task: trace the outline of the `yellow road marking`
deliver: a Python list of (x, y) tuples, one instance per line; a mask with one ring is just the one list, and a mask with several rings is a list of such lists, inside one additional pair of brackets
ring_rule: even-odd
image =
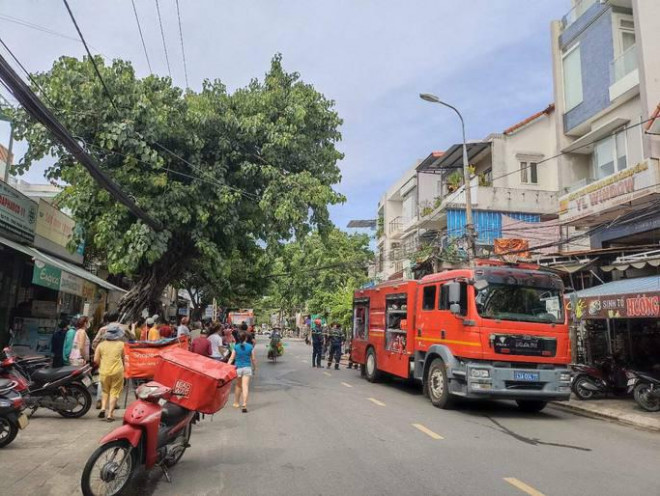
[(324, 372), (326, 371), (322, 372), (325, 373), (323, 374), (330, 377), (332, 374), (328, 372)]
[(368, 398), (368, 400), (377, 405), (382, 407), (386, 406), (385, 403), (382, 402), (374, 398)]
[(437, 440), (442, 440), (445, 438), (427, 428), (423, 425), (421, 424), (415, 423), (411, 425), (423, 433), (424, 433), (430, 437)]
[(544, 496), (544, 494), (530, 486), (521, 481), (517, 479), (512, 477), (507, 477), (509, 478), (504, 478), (505, 481), (524, 492), (531, 496)]
[(345, 387), (352, 388), (353, 386), (345, 382), (341, 382), (341, 384), (345, 386)]

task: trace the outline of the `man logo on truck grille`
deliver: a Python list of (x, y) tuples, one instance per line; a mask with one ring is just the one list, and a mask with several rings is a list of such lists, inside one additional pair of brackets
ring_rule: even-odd
[(173, 395), (180, 397), (185, 398), (189, 396), (192, 384), (188, 382), (181, 380), (177, 380), (177, 381), (173, 389)]

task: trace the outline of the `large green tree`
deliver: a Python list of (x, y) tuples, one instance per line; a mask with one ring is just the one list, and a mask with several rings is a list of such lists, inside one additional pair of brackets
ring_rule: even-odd
[(132, 275), (136, 284), (122, 300), (121, 309), (131, 316), (156, 304), (167, 283), (192, 277), (202, 264), (217, 264), (226, 269), (237, 254), (254, 253), (294, 237), (303, 237), (312, 229), (326, 230), (330, 224), (327, 206), (344, 200), (331, 186), (341, 180), (337, 162), (342, 156), (336, 149), (341, 121), (329, 100), (299, 78), (299, 74), (284, 71), (280, 56), (275, 57), (263, 80), (253, 79), (246, 87), (230, 92), (219, 80), (205, 81), (199, 93), (174, 87), (170, 79), (153, 76), (138, 79), (130, 63), (117, 59), (107, 66), (99, 56), (95, 59), (112, 98), (114, 107), (88, 59), (60, 58), (48, 72), (35, 75), (47, 103), (65, 126), (97, 157), (104, 170), (150, 214), (162, 222), (166, 229), (156, 233), (132, 215), (103, 190), (43, 127), (21, 110), (15, 112), (15, 138), (26, 140), (30, 148), (15, 169), (19, 174), (44, 157), (53, 156), (54, 162), (47, 170), (47, 177), (67, 184), (58, 201), (70, 210), (84, 229), (85, 240), (95, 256), (103, 258), (111, 272)]

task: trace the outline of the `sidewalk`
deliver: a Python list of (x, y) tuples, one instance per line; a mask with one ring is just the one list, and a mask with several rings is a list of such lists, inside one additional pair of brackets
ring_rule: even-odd
[(578, 414), (606, 419), (634, 426), (640, 428), (660, 431), (660, 412), (655, 413), (642, 410), (632, 398), (608, 398), (583, 401), (577, 399), (572, 395), (568, 402), (552, 402), (551, 405), (556, 408)]

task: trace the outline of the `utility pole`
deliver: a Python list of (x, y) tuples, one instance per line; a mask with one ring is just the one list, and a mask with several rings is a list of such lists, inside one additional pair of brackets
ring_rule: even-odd
[(466, 138), (464, 121), (462, 116), (458, 109), (451, 105), (440, 100), (437, 96), (430, 94), (420, 94), (420, 98), (431, 103), (437, 103), (452, 109), (458, 116), (461, 123), (463, 143), (462, 145), (464, 186), (465, 194), (466, 228), (467, 248), (468, 262), (474, 260), (476, 252), (471, 196), (470, 177)]

